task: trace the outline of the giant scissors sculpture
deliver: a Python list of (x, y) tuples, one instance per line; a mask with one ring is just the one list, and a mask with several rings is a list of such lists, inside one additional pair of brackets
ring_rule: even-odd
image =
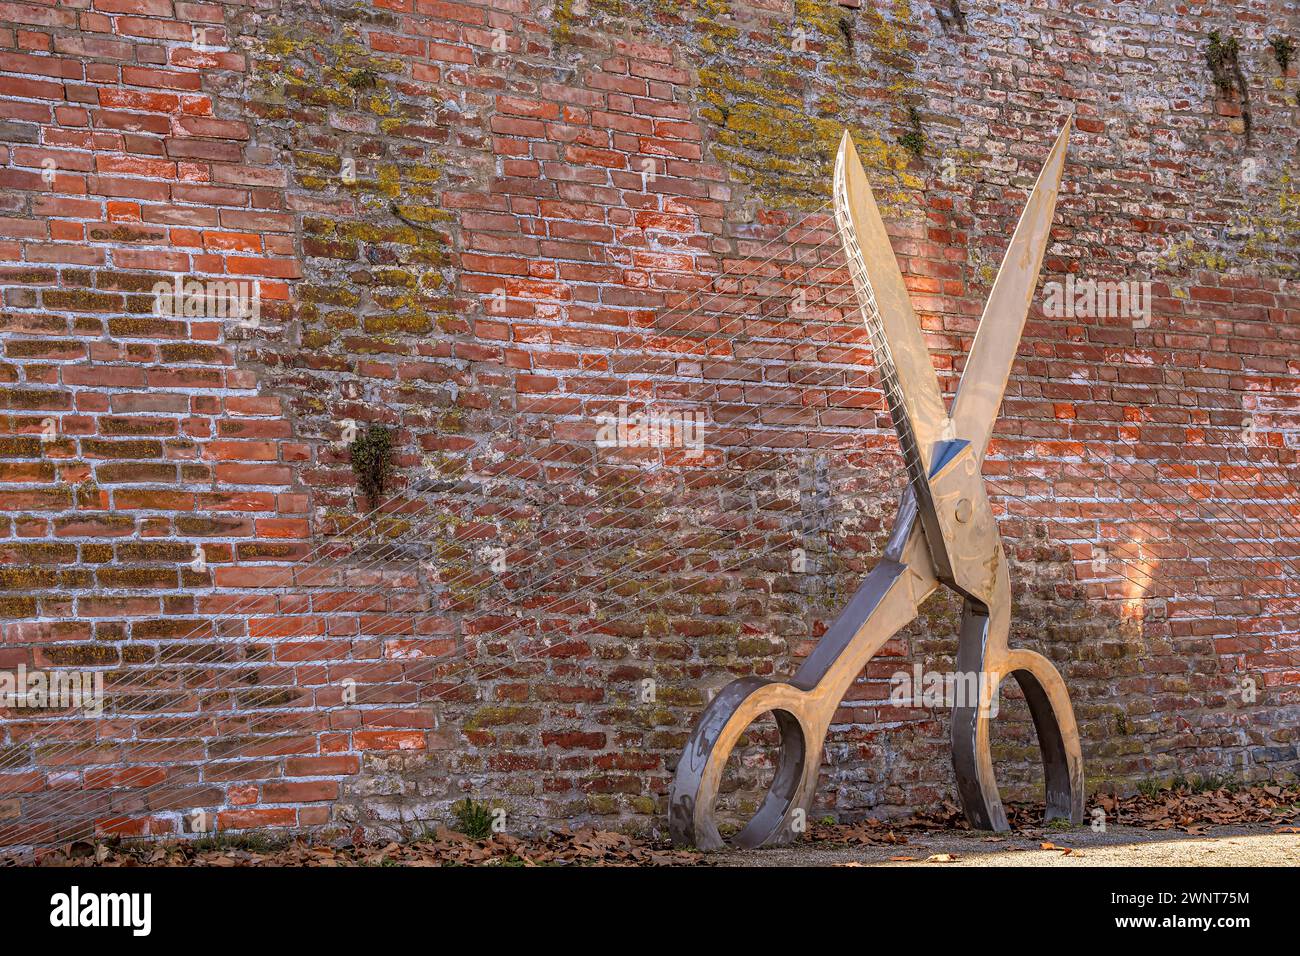
[(1030, 708), (1044, 761), (1047, 819), (1066, 818), (1078, 825), (1083, 815), (1083, 769), (1078, 733), (1066, 686), (1051, 662), (1033, 651), (1008, 648), (1011, 593), (1006, 560), (981, 476), (981, 465), (1016, 353), (1051, 227), (1071, 124), (1068, 119), (1047, 159), (1014, 234), (990, 294), (949, 414), (925, 343), (867, 179), (847, 131), (840, 142), (834, 173), (835, 219), (908, 474), (908, 483), (885, 554), (790, 681), (746, 676), (727, 685), (704, 710), (678, 763), (669, 799), (670, 832), (675, 843), (713, 850), (724, 846), (714, 818), (714, 805), (726, 759), (747, 726), (767, 711), (775, 715), (781, 744), (771, 787), (752, 818), (733, 840), (741, 848), (780, 844), (794, 838), (814, 796), (826, 732), (844, 694), (873, 655), (900, 629), (917, 617), (920, 606), (942, 583), (965, 597), (957, 654), (958, 673), (989, 675), (975, 682), (979, 702), (959, 701), (952, 711), (951, 738), (957, 789), (968, 822), (977, 829), (1007, 830), (990, 754), (990, 698), (1005, 675), (1015, 677)]

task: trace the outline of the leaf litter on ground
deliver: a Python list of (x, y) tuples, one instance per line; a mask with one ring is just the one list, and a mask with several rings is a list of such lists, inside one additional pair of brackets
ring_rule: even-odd
[(616, 832), (590, 828), (562, 829), (534, 839), (497, 833), (484, 840), (475, 840), (441, 826), (431, 835), (408, 841), (395, 840), (336, 845), (295, 840), (279, 847), (248, 849), (237, 845), (215, 846), (197, 841), (172, 841), (164, 843), (79, 841), (42, 856), (39, 862), (45, 866), (154, 867), (196, 866), (201, 867), (279, 866), (288, 867), (438, 866), (687, 866), (707, 864), (705, 855)]
[[(40, 856), (41, 865), (120, 867), (147, 866), (303, 866), (326, 867), (391, 866), (681, 866), (710, 865), (707, 855), (620, 833), (588, 827), (556, 830), (544, 836), (522, 838), (500, 833), (478, 841), (443, 826), (428, 836), (406, 841), (387, 840), (348, 844), (324, 844), (298, 839), (278, 847), (248, 848), (205, 841), (175, 840), (163, 843), (140, 841), (77, 841)], [(1155, 830), (1178, 829), (1196, 836), (1220, 825), (1271, 824), (1277, 833), (1300, 833), (1300, 784), (1239, 787), (1199, 791), (1186, 786), (1124, 797), (1097, 793), (1089, 805), (1104, 810), (1108, 822)], [(907, 834), (971, 829), (959, 807), (949, 800), (901, 819), (885, 821), (872, 818), (853, 823), (814, 822), (809, 837), (818, 844), (897, 846), (909, 844)], [(1026, 835), (1045, 834), (1042, 805), (1008, 802), (1006, 809), (1011, 830)], [(1045, 842), (1041, 847), (1069, 854), (1072, 850)], [(24, 861), (13, 857), (0, 860), (0, 865), (13, 865)], [(987, 843), (1005, 839), (991, 835)]]

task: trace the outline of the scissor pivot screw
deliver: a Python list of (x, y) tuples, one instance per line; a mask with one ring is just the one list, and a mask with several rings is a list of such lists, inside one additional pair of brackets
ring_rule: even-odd
[(956, 519), (960, 522), (964, 523), (970, 520), (973, 510), (973, 505), (969, 498), (961, 498), (957, 504), (955, 510)]

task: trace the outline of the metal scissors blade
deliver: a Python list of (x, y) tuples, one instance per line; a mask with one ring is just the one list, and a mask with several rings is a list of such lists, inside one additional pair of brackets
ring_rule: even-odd
[(1005, 254), (981, 318), (972, 347), (954, 399), (952, 415), (955, 434), (970, 441), (982, 462), (1018, 349), (1026, 318), (1051, 230), (1073, 118), (1068, 118), (1048, 155)]
[(933, 366), (874, 197), (848, 131), (842, 135), (836, 161), (837, 221), (853, 235), (848, 250), (850, 272), (883, 377), (886, 395), (905, 456), (916, 456), (927, 473), (932, 463), (934, 442), (955, 437), (968, 439), (982, 462), (1015, 358), (1050, 233), (1072, 122), (1068, 116), (1041, 170), (1006, 252), (981, 318), (949, 418)]
[(847, 129), (841, 140), (836, 159), (834, 189), (836, 218), (845, 247), (847, 262), (894, 425), (903, 448), (903, 455), (915, 483), (928, 473), (935, 443), (950, 435), (947, 412), (930, 357), (870, 185)]

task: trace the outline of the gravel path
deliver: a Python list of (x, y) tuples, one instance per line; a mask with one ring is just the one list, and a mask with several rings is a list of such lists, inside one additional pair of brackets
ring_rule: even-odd
[[(1220, 827), (1205, 835), (1193, 836), (1177, 831), (1154, 831), (1125, 826), (1112, 826), (1103, 834), (1085, 827), (1067, 831), (1047, 830), (996, 837), (960, 831), (941, 831), (906, 834), (908, 843), (894, 846), (840, 846), (817, 844), (767, 850), (731, 852), (717, 855), (715, 862), (725, 866), (1007, 866), (1134, 866), (1143, 867), (1198, 866), (1279, 866), (1300, 867), (1300, 833), (1279, 833), (1272, 827)], [(1046, 841), (1072, 852), (1040, 849)], [(926, 862), (930, 856), (948, 854), (951, 860)], [(914, 861), (891, 861), (890, 857), (913, 857)]]

